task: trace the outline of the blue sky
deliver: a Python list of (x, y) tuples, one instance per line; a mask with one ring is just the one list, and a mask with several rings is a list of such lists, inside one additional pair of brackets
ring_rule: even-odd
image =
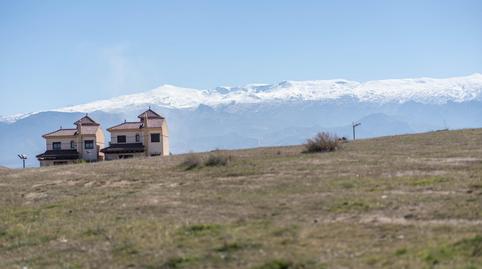
[(0, 1), (0, 115), (36, 111), (148, 90), (163, 84), (200, 88), (211, 88), (222, 85), (241, 85), (249, 83), (272, 83), (284, 80), (298, 80), (344, 78), (361, 81), (377, 79), (426, 76), (443, 77), (466, 75), (482, 71), (482, 1), (412, 1), (408, 0), (392, 1), (200, 1), (27, 1)]

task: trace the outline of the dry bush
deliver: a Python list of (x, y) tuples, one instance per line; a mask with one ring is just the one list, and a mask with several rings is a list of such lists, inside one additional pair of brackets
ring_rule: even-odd
[(208, 166), (224, 166), (228, 164), (231, 160), (232, 158), (233, 157), (229, 155), (225, 155), (217, 153), (218, 154), (210, 154), (208, 158), (205, 162), (205, 165)]
[(315, 137), (308, 139), (306, 143), (304, 144), (305, 150), (304, 152), (306, 153), (325, 152), (329, 152), (337, 150), (339, 146), (340, 142), (337, 136), (324, 132), (320, 132), (322, 133), (318, 133)]
[(184, 160), (181, 164), (182, 168), (183, 166), (185, 170), (190, 170), (201, 166), (202, 164), (202, 159), (197, 155), (193, 154), (189, 154)]

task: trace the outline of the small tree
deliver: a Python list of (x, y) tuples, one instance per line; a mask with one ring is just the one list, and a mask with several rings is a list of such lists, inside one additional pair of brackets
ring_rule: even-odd
[(337, 136), (325, 132), (321, 132), (312, 138), (308, 139), (306, 143), (304, 145), (305, 149), (304, 153), (326, 152), (331, 152), (337, 150), (339, 146), (339, 140)]

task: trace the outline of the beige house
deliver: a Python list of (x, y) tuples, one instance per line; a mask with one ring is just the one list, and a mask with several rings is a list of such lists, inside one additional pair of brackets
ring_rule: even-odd
[(40, 163), (40, 166), (44, 166), (66, 164), (78, 162), (80, 160), (84, 160), (88, 162), (98, 161), (103, 159), (103, 153), (100, 152), (100, 148), (104, 147), (104, 135), (100, 125), (87, 115), (75, 122), (76, 128), (68, 129), (60, 128), (60, 129), (42, 136), (46, 141), (46, 151), (43, 153), (36, 156)]
[(105, 160), (123, 159), (144, 156), (156, 156), (169, 155), (169, 144), (167, 123), (165, 118), (153, 111), (150, 108), (138, 116), (139, 120), (138, 122), (125, 122), (107, 129), (111, 134), (111, 141), (109, 146), (101, 150), (105, 155)]

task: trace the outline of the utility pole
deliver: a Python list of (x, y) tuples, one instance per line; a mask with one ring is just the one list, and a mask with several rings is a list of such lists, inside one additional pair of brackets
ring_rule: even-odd
[(353, 140), (356, 140), (356, 133), (355, 131), (356, 127), (361, 125), (361, 124), (360, 122), (356, 123), (358, 122), (352, 122), (353, 138)]
[(27, 156), (23, 154), (18, 154), (18, 157), (22, 160), (23, 164), (23, 168), (25, 168), (25, 161), (27, 158)]

